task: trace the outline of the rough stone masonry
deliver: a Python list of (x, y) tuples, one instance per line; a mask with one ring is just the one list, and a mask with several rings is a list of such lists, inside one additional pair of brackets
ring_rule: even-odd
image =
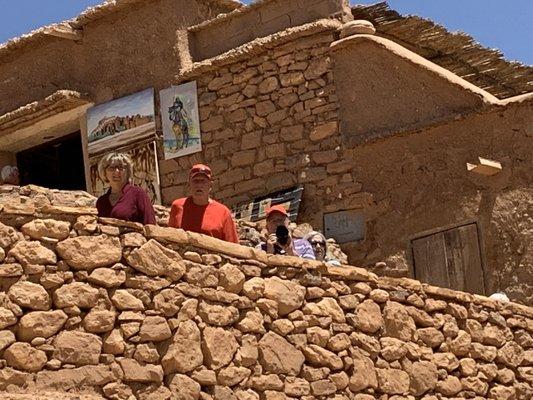
[(302, 399), (358, 400), (443, 399), (531, 399), (533, 395), (533, 309), (521, 305), (496, 303), (484, 297), (430, 286), (410, 279), (380, 278), (364, 269), (353, 267), (329, 267), (324, 264), (290, 257), (269, 256), (258, 250), (175, 229), (97, 218), (92, 208), (83, 206), (83, 196), (67, 207), (69, 196), (59, 191), (41, 191), (30, 200), (20, 195), (19, 203), (5, 202), (0, 208), (0, 391), (34, 393), (87, 393), (108, 399), (253, 400)]

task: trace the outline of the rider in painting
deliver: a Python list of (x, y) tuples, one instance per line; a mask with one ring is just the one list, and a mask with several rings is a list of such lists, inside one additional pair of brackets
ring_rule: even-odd
[(168, 110), (169, 114), (169, 118), (172, 122), (172, 129), (174, 133), (176, 141), (175, 145), (175, 149), (178, 150), (188, 147), (189, 137), (189, 125), (187, 113), (185, 109), (184, 110), (184, 105), (180, 98), (176, 97), (172, 106)]

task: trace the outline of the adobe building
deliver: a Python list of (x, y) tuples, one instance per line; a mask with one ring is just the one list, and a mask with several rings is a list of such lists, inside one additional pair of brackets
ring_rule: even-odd
[[(0, 166), (18, 163), (23, 182), (65, 189), (91, 190), (86, 115), (91, 108), (153, 87), (158, 155), (157, 175), (161, 202), (167, 205), (186, 192), (187, 171), (195, 162), (209, 163), (216, 178), (214, 196), (232, 208), (280, 190), (304, 187), (297, 221), (307, 222), (339, 241), (351, 264), (363, 266), (382, 275), (411, 277), (440, 286), (488, 295), (503, 290), (512, 300), (533, 304), (533, 165), (532, 68), (504, 60), (498, 52), (481, 47), (465, 34), (452, 34), (428, 20), (400, 16), (384, 4), (349, 7), (346, 0), (263, 0), (246, 7), (232, 0), (115, 0), (88, 10), (73, 20), (40, 29), (0, 46)], [(163, 156), (159, 90), (189, 82), (196, 82), (202, 151), (168, 160)]]

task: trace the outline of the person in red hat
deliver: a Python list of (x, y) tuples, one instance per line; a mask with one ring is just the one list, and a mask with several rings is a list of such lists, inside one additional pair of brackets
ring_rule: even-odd
[(189, 197), (177, 199), (172, 203), (169, 221), (169, 226), (186, 230), (200, 233), (211, 236), (230, 242), (239, 243), (236, 227), (229, 209), (222, 204), (210, 198), (210, 194), (212, 187), (212, 172), (208, 165), (200, 164), (196, 164), (191, 169), (189, 173)]
[(311, 245), (306, 239), (293, 239), (288, 228), (290, 223), (288, 214), (284, 206), (280, 205), (274, 205), (266, 210), (266, 228), (268, 236), (266, 242), (259, 245), (260, 248), (270, 254), (280, 254), (296, 256), (308, 259), (315, 259), (315, 255)]

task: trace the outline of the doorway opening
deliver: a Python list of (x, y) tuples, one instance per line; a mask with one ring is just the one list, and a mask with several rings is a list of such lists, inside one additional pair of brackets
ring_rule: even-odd
[(429, 233), (424, 236), (413, 239), (411, 245), (415, 279), (437, 286), (478, 294), (485, 294), (484, 275), (478, 225), (474, 222), (440, 231)]
[(20, 184), (25, 185), (32, 184), (54, 189), (69, 190), (86, 190), (84, 159), (83, 155), (81, 135), (79, 131), (73, 133), (41, 145), (18, 152), (16, 156), (20, 177)]

